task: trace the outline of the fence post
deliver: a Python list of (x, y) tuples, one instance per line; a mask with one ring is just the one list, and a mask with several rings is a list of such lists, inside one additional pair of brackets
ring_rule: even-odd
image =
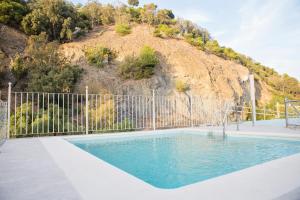
[(153, 120), (152, 118), (153, 122), (153, 130), (156, 130), (156, 119), (155, 104), (155, 91), (154, 89), (152, 93), (153, 101), (153, 108), (152, 113), (153, 111), (152, 115), (153, 113)]
[(288, 128), (288, 107), (287, 106), (288, 100), (286, 97), (284, 101), (285, 109), (285, 117), (286, 121), (285, 119), (286, 123), (286, 128)]
[(193, 108), (192, 110), (193, 102), (193, 96), (191, 96), (190, 99), (190, 126), (193, 127), (193, 114), (192, 116), (193, 112)]
[(86, 123), (85, 121), (86, 125), (86, 134), (88, 134), (89, 128), (89, 119), (88, 116), (89, 118), (88, 105), (89, 104), (88, 100), (89, 102), (88, 97), (89, 99), (88, 94), (88, 86), (86, 86)]
[(255, 96), (255, 87), (254, 76), (252, 73), (250, 76), (249, 74), (250, 88), (251, 103), (252, 109), (252, 125), (255, 126), (256, 120), (256, 111)]
[(11, 103), (11, 82), (9, 82), (8, 85), (8, 95), (7, 110), (7, 137), (9, 140), (10, 136), (10, 119)]
[(279, 102), (278, 101), (276, 104), (276, 105), (277, 118), (279, 119), (280, 117)]
[(240, 114), (238, 108), (238, 106), (235, 107), (236, 113), (237, 125), (236, 130), (239, 131), (240, 129), (239, 128), (240, 118)]

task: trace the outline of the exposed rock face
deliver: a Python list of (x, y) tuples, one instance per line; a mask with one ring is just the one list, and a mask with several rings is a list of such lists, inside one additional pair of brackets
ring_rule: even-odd
[[(186, 82), (190, 85), (190, 90), (188, 93), (195, 95), (210, 96), (216, 96), (227, 99), (236, 99), (243, 95), (243, 80), (247, 79), (249, 73), (248, 69), (236, 63), (199, 50), (182, 40), (174, 39), (162, 39), (153, 36), (153, 28), (146, 25), (139, 25), (134, 27), (131, 34), (121, 37), (114, 32), (113, 27), (104, 27), (96, 29), (85, 37), (77, 41), (62, 45), (62, 48), (66, 55), (72, 57), (73, 62), (83, 67), (86, 72), (77, 88), (82, 91), (85, 85), (89, 86), (93, 92), (101, 92), (105, 91), (113, 93), (144, 94), (151, 94), (151, 89), (156, 89), (159, 94), (176, 94), (175, 83), (176, 79)], [(160, 64), (156, 69), (155, 74), (151, 79), (135, 81), (131, 80), (121, 80), (117, 73), (117, 64), (122, 61), (126, 55), (137, 54), (144, 45), (149, 45), (157, 51), (160, 60)], [(102, 45), (118, 51), (118, 57), (114, 65), (107, 66), (103, 69), (98, 69), (87, 64), (82, 50), (84, 46)]]

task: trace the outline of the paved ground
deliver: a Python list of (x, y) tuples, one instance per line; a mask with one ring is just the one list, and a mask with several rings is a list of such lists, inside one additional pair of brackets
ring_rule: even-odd
[(64, 174), (57, 166), (45, 149), (38, 138), (34, 139), (30, 138), (31, 139), (16, 139), (7, 141), (0, 149), (0, 200), (78, 200), (82, 198), (79, 195), (68, 180)]

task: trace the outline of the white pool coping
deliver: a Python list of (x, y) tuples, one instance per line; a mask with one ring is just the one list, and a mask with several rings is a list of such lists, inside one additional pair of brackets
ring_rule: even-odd
[[(99, 137), (103, 138), (120, 137), (134, 137), (169, 132), (173, 130), (166, 130), (164, 131), (145, 131), (130, 133), (126, 133), (95, 135), (87, 135), (75, 136), (39, 138), (46, 149), (58, 166), (65, 174), (73, 186), (78, 192), (83, 199), (90, 200), (100, 199), (111, 200), (128, 199), (132, 200), (136, 199), (151, 200), (155, 199), (160, 200), (173, 200), (228, 199), (232, 200), (237, 199), (249, 200), (258, 199), (274, 199), (300, 187), (300, 153), (258, 165), (218, 177), (179, 188), (175, 189), (163, 189), (157, 188), (107, 163), (87, 152), (66, 141), (65, 138), (76, 138)], [(300, 138), (300, 135), (280, 133), (268, 134), (265, 133), (237, 132), (232, 131), (228, 134), (237, 135), (248, 135)], [(194, 128), (190, 130), (208, 131), (206, 129), (197, 129)]]

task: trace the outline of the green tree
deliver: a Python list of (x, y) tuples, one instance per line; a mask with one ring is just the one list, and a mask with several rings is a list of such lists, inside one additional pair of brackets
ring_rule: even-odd
[(158, 6), (152, 3), (150, 4), (148, 4), (144, 5), (143, 9), (141, 11), (141, 18), (142, 22), (147, 23), (153, 25), (155, 22), (155, 15), (157, 7)]
[(0, 23), (6, 24), (11, 26), (18, 27), (23, 17), (27, 14), (28, 10), (28, 9), (25, 2), (21, 0), (1, 0), (0, 3)]
[(92, 27), (96, 26), (94, 25), (99, 25), (103, 22), (101, 21), (102, 9), (102, 5), (96, 1), (89, 1), (85, 6), (79, 9), (81, 13), (82, 13), (88, 17), (91, 22)]
[[(46, 32), (49, 37), (49, 41), (56, 40), (62, 41), (66, 40), (70, 40), (72, 38), (71, 33), (75, 32), (75, 27), (89, 28), (86, 22), (82, 23), (83, 17), (77, 11), (73, 5), (73, 4), (67, 2), (63, 0), (34, 0), (29, 4), (32, 12), (25, 16), (22, 22), (22, 26), (26, 34), (32, 35), (32, 34), (36, 35), (42, 32)], [(87, 27), (81, 27), (85, 25)]]
[(128, 4), (132, 6), (138, 6), (139, 4), (139, 0), (128, 0)]
[(156, 15), (158, 22), (158, 23), (163, 24), (170, 24), (175, 17), (175, 16), (172, 11), (173, 10), (161, 9), (163, 10), (159, 10), (157, 13), (157, 17)]
[(115, 9), (112, 5), (108, 4), (108, 5), (102, 7), (102, 9), (101, 20), (102, 24), (107, 25), (111, 25), (115, 23)]

